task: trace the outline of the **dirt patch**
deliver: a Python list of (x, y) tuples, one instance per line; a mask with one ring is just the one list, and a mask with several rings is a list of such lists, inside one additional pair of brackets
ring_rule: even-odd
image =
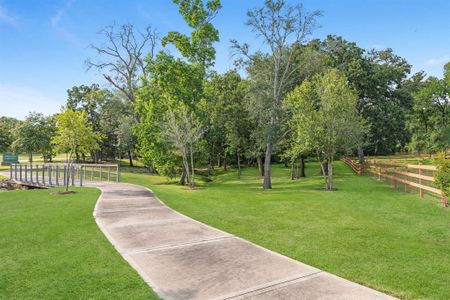
[(56, 191), (58, 192), (53, 192), (50, 194), (55, 195), (64, 195), (71, 194), (75, 194), (78, 192), (74, 191)]

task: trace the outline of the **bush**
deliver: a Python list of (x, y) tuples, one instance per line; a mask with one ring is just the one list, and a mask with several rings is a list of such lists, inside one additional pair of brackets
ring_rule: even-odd
[(442, 158), (438, 159), (437, 162), (437, 166), (438, 170), (436, 175), (435, 178), (435, 185), (440, 189), (441, 189), (444, 194), (444, 196), (448, 198), (450, 195), (450, 160), (446, 160), (444, 156), (442, 154)]

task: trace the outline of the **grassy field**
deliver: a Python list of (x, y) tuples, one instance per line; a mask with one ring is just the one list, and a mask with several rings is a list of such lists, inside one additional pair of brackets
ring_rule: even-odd
[(100, 192), (91, 188), (78, 189), (78, 194), (60, 196), (52, 195), (50, 190), (36, 190), (0, 192), (0, 275), (0, 298), (6, 299), (157, 299), (157, 297), (147, 285), (110, 244), (97, 227), (92, 215), (93, 208)]
[(280, 166), (273, 166), (273, 191), (261, 191), (261, 180), (253, 168), (245, 169), (241, 180), (237, 180), (235, 171), (217, 173), (212, 182), (200, 184), (199, 189), (191, 191), (163, 178), (140, 173), (122, 172), (122, 180), (148, 186), (169, 206), (191, 217), (303, 262), (392, 295), (407, 299), (450, 299), (450, 293), (450, 210), (438, 206), (438, 200), (430, 198), (421, 199), (417, 196), (394, 190), (373, 178), (356, 176), (341, 162), (337, 162), (335, 168), (336, 173), (335, 184), (338, 190), (333, 192), (322, 192), (322, 177), (318, 176), (318, 163), (308, 163), (307, 178), (296, 181), (289, 180), (289, 170)]

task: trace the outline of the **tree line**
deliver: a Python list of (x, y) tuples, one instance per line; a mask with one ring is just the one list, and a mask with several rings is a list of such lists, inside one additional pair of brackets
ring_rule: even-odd
[[(99, 71), (112, 88), (102, 88), (97, 84), (77, 86), (70, 88), (64, 110), (81, 113), (95, 140), (90, 147), (74, 146), (73, 153), (75, 160), (99, 161), (127, 157), (131, 166), (135, 156), (152, 171), (168, 177), (180, 179), (180, 184), (195, 187), (195, 171), (202, 167), (212, 174), (216, 168), (236, 167), (239, 178), (242, 166), (257, 166), (265, 189), (271, 189), (271, 163), (282, 162), (291, 169), (292, 179), (304, 176), (305, 157), (315, 156), (321, 163), (326, 189), (332, 190), (333, 159), (344, 154), (357, 154), (362, 164), (365, 155), (384, 155), (402, 151), (429, 153), (448, 150), (450, 140), (450, 63), (445, 64), (443, 78), (429, 77), (422, 71), (411, 75), (411, 65), (391, 49), (366, 50), (340, 36), (330, 35), (323, 39), (311, 38), (322, 14), (318, 11), (306, 11), (302, 5), (288, 5), (282, 0), (266, 0), (262, 6), (248, 11), (246, 24), (263, 46), (255, 52), (249, 43), (234, 40), (230, 41), (235, 68), (221, 74), (214, 69), (216, 52), (214, 46), (219, 40), (219, 33), (213, 22), (221, 7), (220, 0), (172, 0), (190, 29), (188, 33), (173, 31), (161, 37), (152, 26), (139, 31), (130, 24), (106, 27), (101, 32), (105, 43), (91, 46), (97, 57), (86, 61), (87, 68)], [(63, 141), (56, 142), (60, 123), (57, 117), (32, 113), (23, 121), (6, 118), (0, 119), (0, 151), (13, 150), (32, 154), (39, 151), (45, 159), (51, 159), (57, 149), (61, 150)]]

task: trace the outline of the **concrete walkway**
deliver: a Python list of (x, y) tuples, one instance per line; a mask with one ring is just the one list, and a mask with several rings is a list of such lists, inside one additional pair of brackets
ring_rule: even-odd
[(94, 211), (94, 217), (99, 227), (118, 251), (153, 289), (164, 299), (394, 299), (386, 295), (322, 271), (263, 248), (225, 232), (218, 230), (187, 217), (167, 207), (155, 197), (151, 191), (143, 187), (129, 184), (104, 184), (95, 184), (102, 192)]

